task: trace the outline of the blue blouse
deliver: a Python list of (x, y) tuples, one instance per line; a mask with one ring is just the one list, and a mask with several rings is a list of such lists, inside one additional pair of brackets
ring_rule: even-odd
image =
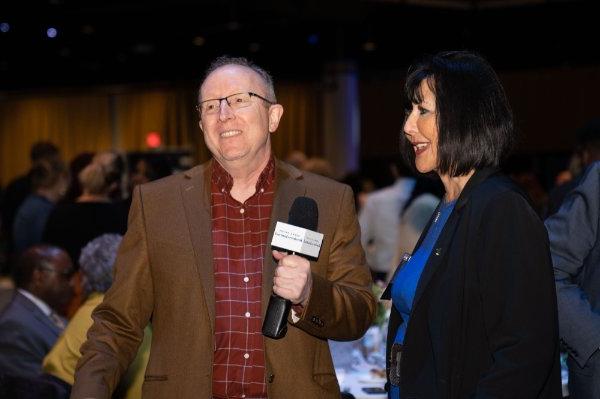
[[(412, 308), (414, 298), (416, 290), (420, 277), (430, 255), (455, 205), (456, 201), (452, 201), (447, 203), (442, 203), (436, 213), (436, 215), (427, 233), (420, 246), (412, 256), (396, 274), (392, 282), (392, 301), (393, 305), (400, 314), (403, 320), (397, 331), (394, 342), (397, 343), (403, 343)], [(391, 385), (391, 398), (399, 398), (400, 394), (397, 386)]]

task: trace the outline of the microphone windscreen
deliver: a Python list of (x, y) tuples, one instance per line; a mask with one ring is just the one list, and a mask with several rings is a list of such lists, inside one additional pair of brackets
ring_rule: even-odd
[(290, 209), (288, 223), (289, 224), (317, 232), (318, 220), (318, 209), (316, 201), (311, 198), (302, 196), (295, 199)]

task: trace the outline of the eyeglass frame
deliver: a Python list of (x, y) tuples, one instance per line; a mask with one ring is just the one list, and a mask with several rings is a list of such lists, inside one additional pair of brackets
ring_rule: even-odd
[[(224, 99), (228, 106), (232, 108), (230, 103), (228, 99), (231, 97), (242, 94), (247, 94), (251, 97), (256, 97), (266, 102), (271, 105), (277, 104), (277, 102), (268, 99), (256, 93), (252, 92), (239, 92), (241, 93), (236, 93), (220, 98), (208, 99), (201, 102), (194, 107), (199, 113), (201, 117), (203, 114), (201, 108), (203, 103), (210, 101), (214, 101), (219, 100), (219, 111), (215, 112), (215, 114), (219, 112), (221, 108), (221, 104)], [(244, 108), (246, 107), (241, 107)]]
[(76, 273), (76, 269), (70, 268), (69, 270), (63, 271), (59, 271), (52, 267), (48, 266), (40, 265), (41, 266), (37, 266), (37, 269), (49, 272), (53, 272), (66, 278), (70, 278)]

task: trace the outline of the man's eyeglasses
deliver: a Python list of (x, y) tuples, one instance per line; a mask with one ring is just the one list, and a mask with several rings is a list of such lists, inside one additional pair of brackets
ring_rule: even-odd
[(59, 271), (51, 267), (47, 266), (38, 266), (38, 269), (49, 272), (53, 272), (56, 273), (65, 278), (70, 278), (75, 274), (75, 270), (73, 269), (68, 269), (63, 271)]
[(201, 115), (211, 115), (216, 114), (220, 111), (220, 107), (223, 100), (225, 100), (230, 107), (235, 110), (247, 107), (252, 104), (251, 98), (256, 97), (272, 105), (274, 102), (255, 93), (251, 92), (247, 92), (245, 93), (238, 93), (230, 95), (226, 97), (202, 101), (196, 108)]

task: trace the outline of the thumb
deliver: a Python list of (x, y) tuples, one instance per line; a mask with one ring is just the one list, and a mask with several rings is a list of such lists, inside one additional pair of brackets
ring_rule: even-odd
[(273, 257), (278, 261), (287, 256), (287, 253), (278, 251), (279, 250), (272, 250)]

